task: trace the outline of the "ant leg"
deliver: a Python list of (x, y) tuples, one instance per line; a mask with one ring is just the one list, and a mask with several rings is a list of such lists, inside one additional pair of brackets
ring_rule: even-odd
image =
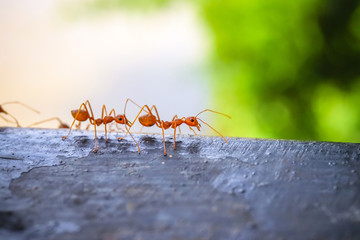
[(1, 106), (9, 104), (18, 104), (23, 106), (39, 114), (40, 114), (40, 112), (34, 108), (30, 107), (30, 106), (23, 103), (19, 101), (10, 101), (12, 102), (8, 102), (1, 104)]
[[(176, 119), (178, 119), (178, 117), (179, 116), (175, 115), (172, 120), (172, 122)], [(181, 135), (181, 132), (180, 125), (178, 125), (179, 131), (179, 135)]]
[[(132, 123), (129, 125), (129, 129), (126, 128), (126, 124), (125, 122), (125, 127), (128, 133), (130, 134), (130, 130), (135, 123), (142, 111), (144, 111), (150, 114), (152, 114), (151, 111), (147, 105), (144, 105), (139, 112)], [(133, 101), (129, 98), (128, 98), (125, 104), (124, 113), (125, 117), (126, 115), (126, 108), (128, 101), (130, 101), (139, 107), (141, 107)], [(127, 133), (126, 134), (124, 137), (119, 137), (118, 139), (119, 141), (126, 137)], [(147, 109), (147, 110), (145, 109), (146, 107)]]
[(132, 126), (133, 126), (140, 115), (142, 111), (148, 112), (144, 109), (147, 108), (148, 109), (150, 113), (148, 114), (151, 114), (150, 108), (146, 105), (144, 105), (139, 112), (132, 123), (131, 125), (130, 123), (129, 130), (130, 130)]
[(150, 114), (153, 115), (152, 113), (152, 109), (154, 109), (157, 116), (157, 120), (158, 119), (156, 123), (156, 124), (160, 129), (161, 125), (160, 122), (161, 120), (158, 113), (157, 109), (155, 105), (153, 105), (150, 110)]
[[(126, 111), (127, 105), (129, 101), (133, 103), (135, 105), (141, 109), (138, 115), (140, 114), (142, 110), (143, 110), (148, 113), (149, 113), (148, 111), (144, 109), (145, 106), (149, 109), (147, 105), (145, 105), (142, 107), (141, 107), (131, 99), (129, 98), (127, 98), (124, 108), (124, 114), (126, 117)], [(137, 117), (136, 117), (132, 124), (130, 124), (130, 128), (128, 129), (125, 127), (128, 132), (131, 133), (129, 132), (131, 128), (135, 122)], [(127, 136), (125, 135), (124, 137), (120, 138), (117, 139), (120, 140), (121, 140)], [(151, 110), (150, 111), (151, 113)], [(126, 126), (126, 123), (125, 124)]]
[(70, 134), (72, 128), (75, 122), (77, 117), (78, 117), (79, 113), (83, 106), (86, 106), (84, 105), (86, 104), (82, 103), (79, 108), (77, 114), (75, 116), (73, 121), (71, 125), (68, 133), (67, 136), (63, 136), (62, 139), (66, 139)]
[[(146, 105), (144, 105), (139, 112), (132, 123), (132, 125), (131, 123), (128, 129), (125, 123), (125, 127), (127, 131), (127, 133), (125, 134), (129, 133), (137, 145), (138, 147), (139, 152), (140, 154), (140, 149), (138, 144), (132, 135), (130, 131), (130, 130), (135, 123), (138, 118), (140, 115), (142, 111), (146, 111), (145, 109), (146, 107), (149, 111), (151, 115), (151, 112), (148, 106)], [(119, 136), (118, 140), (121, 140), (127, 136), (125, 135), (125, 136), (120, 138)]]
[(116, 116), (114, 107), (109, 113), (108, 117), (109, 115), (110, 117), (113, 112), (114, 118)]
[[(141, 109), (136, 117), (132, 123), (132, 125), (131, 123), (128, 130), (126, 127), (126, 123), (125, 126), (126, 130), (130, 133), (130, 130), (135, 123), (142, 111), (148, 112), (144, 109), (147, 108), (149, 109), (147, 105), (144, 105)], [(126, 135), (123, 137), (119, 137), (118, 139), (119, 141), (126, 137), (127, 136), (127, 132)], [(127, 99), (131, 101), (133, 100), (129, 99)], [(141, 130), (143, 127), (142, 125), (142, 127)]]
[[(101, 118), (104, 119), (104, 112), (106, 117), (108, 115), (107, 112), (106, 107), (104, 104), (102, 108), (102, 113)], [(107, 123), (104, 123), (105, 129), (105, 136), (106, 142), (108, 142), (107, 133)]]
[(94, 122), (94, 116), (91, 105), (89, 101), (90, 100), (86, 100), (85, 104), (84, 105), (85, 108), (88, 113), (89, 113), (88, 108), (87, 110), (86, 103), (88, 105), (90, 110), (92, 119), (88, 119), (91, 121), (89, 122)]
[(0, 115), (0, 119), (1, 118), (6, 122), (13, 123), (15, 123), (11, 121), (3, 116)]
[(140, 155), (141, 151), (140, 148), (137, 142), (133, 136), (130, 132), (129, 129), (128, 130), (126, 124), (125, 127), (127, 131), (126, 135), (124, 136), (126, 136), (128, 132), (129, 134), (132, 138), (136, 144), (138, 148), (138, 152)]
[(109, 126), (109, 131), (108, 129), (109, 133), (116, 131), (112, 129), (112, 123), (110, 123)]
[(89, 101), (87, 99), (86, 103), (82, 103), (79, 108), (77, 114), (75, 116), (68, 133), (67, 136), (64, 136), (61, 138), (65, 139), (69, 136), (72, 128), (75, 122), (76, 121), (81, 109), (82, 109), (83, 106), (88, 114), (89, 114), (89, 112), (85, 104), (88, 103), (89, 107), (90, 107), (91, 113), (92, 116), (89, 119), (91, 125), (95, 124), (95, 122), (91, 119), (94, 119), (94, 116), (92, 111), (91, 108)]
[(174, 129), (174, 142), (173, 147), (175, 151), (175, 149), (176, 135), (176, 126)]
[(94, 152), (97, 153), (97, 135), (96, 128), (96, 124), (94, 124), (95, 136), (95, 148)]
[(105, 128), (105, 138), (106, 142), (108, 142), (107, 133), (107, 124), (104, 124)]
[(0, 112), (3, 112), (8, 115), (13, 119), (14, 119), (15, 123), (16, 123), (17, 127), (21, 127), (19, 123), (15, 117), (9, 113), (6, 112), (2, 107), (3, 105), (12, 104), (18, 104), (23, 106), (39, 114), (40, 112), (37, 110), (19, 101), (13, 101), (11, 102), (7, 102), (0, 105)]
[[(131, 99), (129, 98), (127, 98), (124, 109), (124, 113), (126, 116), (126, 111), (127, 105), (129, 101), (133, 103), (135, 105), (141, 109), (141, 107)], [(149, 115), (149, 113), (146, 109), (145, 112), (147, 112)]]
[[(109, 131), (110, 133), (116, 131), (112, 129), (112, 127), (113, 123), (111, 122), (109, 126)], [(111, 116), (112, 112), (114, 115), (114, 120), (116, 116), (115, 113), (115, 109), (112, 109), (109, 114), (108, 116)], [(115, 123), (116, 125), (116, 122)]]
[(118, 141), (120, 141), (126, 137), (128, 133), (130, 135), (133, 140), (136, 144), (138, 148), (138, 153), (140, 154), (141, 151), (139, 145), (133, 136), (130, 132), (129, 130), (131, 130), (127, 128), (127, 125), (125, 125), (126, 132), (125, 136), (121, 137), (118, 138)]
[[(125, 125), (126, 130), (127, 130), (124, 136), (122, 137), (118, 137), (118, 141), (120, 141), (126, 137), (128, 133), (128, 131), (131, 129), (127, 129), (127, 126)], [(130, 132), (129, 131), (129, 133), (130, 133)]]
[[(128, 133), (129, 133), (129, 134), (132, 138), (136, 144), (138, 148), (138, 153), (140, 154), (141, 151), (139, 145), (133, 136), (130, 132), (129, 130), (131, 129), (127, 129), (126, 123), (125, 125), (126, 133), (124, 137), (120, 138), (117, 139), (120, 140), (126, 137)], [(115, 119), (116, 116), (115, 109), (112, 109), (109, 114), (110, 116), (112, 112), (113, 114)], [(119, 129), (117, 125), (117, 124), (116, 122), (116, 127)]]
[[(112, 109), (109, 113), (108, 117), (109, 115), (110, 117), (113, 113), (114, 118), (116, 118), (116, 114), (115, 109)], [(116, 128), (122, 132), (126, 132), (121, 128), (119, 127), (117, 122), (115, 122), (115, 124)], [(111, 126), (110, 124), (110, 128), (109, 131), (112, 131)]]
[(118, 130), (123, 133), (127, 132), (126, 131), (122, 129), (122, 128), (118, 126), (118, 123), (115, 124), (115, 125), (117, 129)]
[[(154, 109), (155, 111), (159, 122), (161, 121), (161, 125), (162, 126), (160, 126), (162, 130), (163, 140), (164, 152), (164, 156), (166, 156), (166, 148), (165, 144), (164, 129), (163, 122), (161, 119), (160, 121), (160, 119), (157, 109), (155, 105), (153, 105), (150, 110), (150, 115), (151, 113), (151, 109)], [(159, 126), (157, 123), (156, 125), (159, 127)]]
[(190, 130), (192, 130), (193, 131), (196, 136), (197, 134), (194, 130), (194, 129), (189, 126)]
[(64, 127), (68, 125), (66, 124), (59, 119), (61, 118), (56, 117), (52, 117), (54, 118), (51, 118), (37, 122), (34, 123), (27, 126), (28, 127), (30, 127), (41, 124), (42, 123), (49, 122), (47, 121), (57, 120), (59, 122), (60, 126), (61, 127), (70, 128), (68, 127)]
[(166, 156), (167, 155), (166, 150), (165, 141), (164, 132), (163, 121), (161, 121), (161, 126), (163, 138), (163, 142), (164, 152), (164, 156)]
[(125, 136), (121, 137), (118, 138), (118, 142), (119, 141), (123, 139), (127, 136), (128, 133), (136, 144), (138, 148), (138, 152), (140, 155), (141, 151), (140, 148), (137, 142), (133, 136), (130, 132), (129, 129), (130, 131), (130, 127), (128, 130), (127, 125), (125, 125), (126, 132)]
[(218, 134), (224, 139), (227, 144), (228, 142), (224, 136), (212, 127), (207, 123), (204, 121), (198, 118), (196, 118), (205, 124)]
[[(115, 119), (116, 117), (115, 109), (112, 109), (109, 114), (110, 117), (112, 113)], [(115, 124), (116, 128), (122, 132), (124, 132), (124, 130), (119, 127), (117, 122), (115, 122)]]
[(101, 118), (104, 118), (104, 112), (106, 117), (108, 114), (107, 115), (107, 110), (105, 105), (103, 105), (102, 110), (102, 114)]
[[(122, 137), (118, 137), (118, 141), (119, 141), (125, 138), (129, 132), (130, 129), (127, 129), (126, 124), (125, 122), (125, 130), (126, 128), (125, 135)], [(122, 130), (119, 126), (118, 128), (118, 123), (116, 123), (116, 125), (117, 129), (121, 131), (122, 132), (124, 132), (124, 130)], [(114, 119), (116, 116), (115, 109), (111, 110), (113, 111)], [(125, 105), (125, 109), (126, 109), (126, 105), (129, 99), (131, 102), (132, 100), (128, 98)], [(131, 134), (130, 134), (133, 139), (137, 145), (138, 145), (137, 143)], [(111, 111), (110, 114), (111, 116)], [(139, 146), (138, 147), (139, 149)]]
[[(17, 126), (17, 127), (21, 127), (19, 123), (15, 117), (9, 113), (6, 112), (6, 114), (10, 116), (15, 122)], [(2, 115), (1, 118), (5, 120), (7, 122), (12, 122), (10, 121), (4, 117)]]
[[(176, 127), (174, 127), (174, 139), (173, 148), (175, 149), (176, 134)], [(176, 119), (178, 119), (178, 116), (176, 115), (172, 118), (172, 122)], [(180, 131), (180, 127), (179, 125), (179, 129)]]

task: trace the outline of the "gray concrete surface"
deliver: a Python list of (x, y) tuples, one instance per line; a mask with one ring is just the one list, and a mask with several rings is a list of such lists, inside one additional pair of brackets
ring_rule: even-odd
[(230, 138), (228, 145), (219, 137), (181, 136), (177, 138), (177, 150), (172, 149), (172, 136), (167, 136), (168, 157), (163, 156), (161, 135), (136, 135), (143, 153), (138, 156), (136, 146), (129, 137), (120, 142), (115, 139), (121, 134), (110, 133), (110, 141), (106, 144), (103, 135), (99, 134), (98, 153), (92, 153), (94, 146), (93, 131), (73, 131), (68, 139), (62, 140), (67, 130), (0, 128), (0, 239), (174, 239), (356, 239), (360, 239), (360, 144)]

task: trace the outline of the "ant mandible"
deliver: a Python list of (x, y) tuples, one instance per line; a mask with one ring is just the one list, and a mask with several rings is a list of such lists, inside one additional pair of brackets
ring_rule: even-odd
[[(4, 110), (3, 106), (9, 104), (18, 104), (23, 106), (39, 114), (40, 112), (37, 110), (19, 101), (10, 101), (12, 102), (8, 102), (0, 104), (0, 113), (2, 113), (11, 117), (15, 122), (17, 126), (17, 127), (21, 127), (17, 119), (12, 115), (6, 111)], [(4, 121), (13, 123), (8, 119), (3, 116), (0, 115), (0, 116)]]
[[(122, 124), (130, 126), (131, 122), (127, 120), (126, 116), (124, 114), (116, 115), (115, 111), (113, 108), (110, 112), (108, 116), (107, 111), (105, 105), (103, 105), (102, 110), (102, 114), (101, 118), (94, 119), (94, 115), (89, 100), (85, 101), (87, 102), (81, 104), (79, 108), (80, 109), (71, 110), (71, 113), (74, 119), (70, 128), (69, 131), (68, 135), (61, 138), (65, 139), (69, 136), (72, 128), (76, 120), (80, 122), (85, 122), (83, 121), (90, 120), (90, 124), (94, 126), (95, 134), (95, 149), (94, 151), (96, 154), (97, 150), (97, 137), (96, 126), (101, 126), (99, 125), (104, 124), (105, 128), (105, 134), (106, 142), (108, 141), (107, 136), (107, 124), (108, 124), (114, 121), (119, 124)], [(136, 144), (137, 145), (139, 154), (140, 154), (140, 148), (138, 144), (130, 132), (129, 133), (130, 135)], [(114, 117), (110, 115), (113, 113)], [(89, 107), (90, 111), (88, 109)]]
[[(130, 132), (131, 127), (135, 124), (136, 120), (138, 119), (141, 125), (145, 127), (151, 127), (155, 125), (160, 128), (162, 129), (163, 143), (164, 151), (164, 155), (166, 155), (166, 151), (165, 142), (164, 132), (163, 121), (161, 121), (156, 107), (154, 104), (150, 109), (148, 105), (145, 105), (141, 107), (132, 100), (129, 97), (126, 101), (124, 109), (124, 113), (126, 114), (126, 108), (129, 101), (131, 102), (140, 108), (140, 110), (133, 122), (132, 124), (125, 126), (126, 129), (129, 134)], [(147, 113), (141, 116), (140, 115), (144, 110)], [(152, 113), (152, 110), (156, 110), (155, 111), (156, 116)], [(126, 135), (123, 137), (118, 138), (118, 140), (119, 140), (123, 139)], [(126, 127), (129, 126), (129, 128)]]
[(207, 123), (198, 117), (201, 114), (207, 111), (222, 115), (227, 117), (231, 119), (231, 117), (225, 114), (208, 109), (205, 109), (197, 114), (196, 116), (184, 117), (183, 116), (180, 120), (176, 114), (173, 118), (172, 121), (166, 121), (162, 123), (163, 128), (166, 129), (170, 128), (170, 127), (174, 129), (174, 142), (173, 146), (175, 150), (176, 132), (176, 130), (178, 127), (181, 134), (180, 128), (180, 124), (181, 125), (184, 123), (197, 135), (193, 128), (191, 127), (195, 127), (200, 131), (201, 124), (198, 122), (200, 121), (205, 124), (218, 134), (224, 139), (227, 144), (228, 142), (226, 139), (222, 134), (212, 127)]

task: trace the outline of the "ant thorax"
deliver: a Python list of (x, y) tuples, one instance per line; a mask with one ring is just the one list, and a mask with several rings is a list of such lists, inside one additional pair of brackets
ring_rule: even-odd
[(114, 122), (114, 117), (110, 116), (106, 116), (103, 118), (103, 122), (104, 124), (111, 123), (113, 120)]
[(95, 120), (95, 124), (98, 126), (99, 126), (103, 123), (103, 119), (99, 118)]
[(183, 123), (184, 123), (184, 120), (182, 119), (177, 119), (179, 118), (175, 119), (172, 121), (172, 128), (175, 128), (179, 126)]

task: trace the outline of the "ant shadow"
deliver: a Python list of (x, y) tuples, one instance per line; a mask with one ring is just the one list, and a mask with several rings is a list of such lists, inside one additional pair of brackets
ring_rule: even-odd
[[(129, 150), (129, 148), (136, 147), (133, 141), (126, 139), (119, 140), (109, 138), (107, 142), (104, 136), (100, 136), (98, 139), (98, 147), (100, 151), (111, 152), (118, 151), (125, 152)], [(175, 144), (177, 148), (173, 149), (173, 136), (165, 139), (166, 148), (170, 151), (177, 152), (185, 152), (190, 155), (197, 154), (200, 152), (202, 146), (200, 141), (194, 141), (188, 142), (188, 140), (177, 139)], [(139, 138), (139, 144), (149, 149), (156, 149), (162, 147), (162, 138), (146, 135)], [(74, 136), (74, 143), (77, 148), (94, 148), (94, 143), (93, 138), (89, 138), (88, 136)]]
[(149, 147), (154, 147), (158, 145), (159, 144), (159, 140), (157, 138), (146, 135), (141, 137), (140, 138), (140, 142), (145, 145)]
[(198, 154), (200, 151), (201, 146), (201, 142), (199, 141), (197, 141), (192, 143), (188, 146), (187, 146), (185, 151), (189, 153), (190, 154)]
[(75, 136), (74, 139), (74, 144), (77, 145), (75, 146), (80, 148), (85, 147), (89, 147), (90, 143), (91, 142), (93, 142), (86, 136)]
[[(108, 139), (108, 141), (105, 140), (105, 137), (101, 136), (102, 137), (98, 137), (98, 146), (100, 149), (107, 150), (111, 150), (118, 149), (119, 145), (123, 145), (125, 144), (129, 145), (129, 142), (126, 140), (120, 142), (123, 144), (119, 144), (119, 142), (118, 140)], [(78, 136), (74, 137), (74, 143), (77, 148), (93, 148), (94, 146), (94, 139), (86, 136)]]

